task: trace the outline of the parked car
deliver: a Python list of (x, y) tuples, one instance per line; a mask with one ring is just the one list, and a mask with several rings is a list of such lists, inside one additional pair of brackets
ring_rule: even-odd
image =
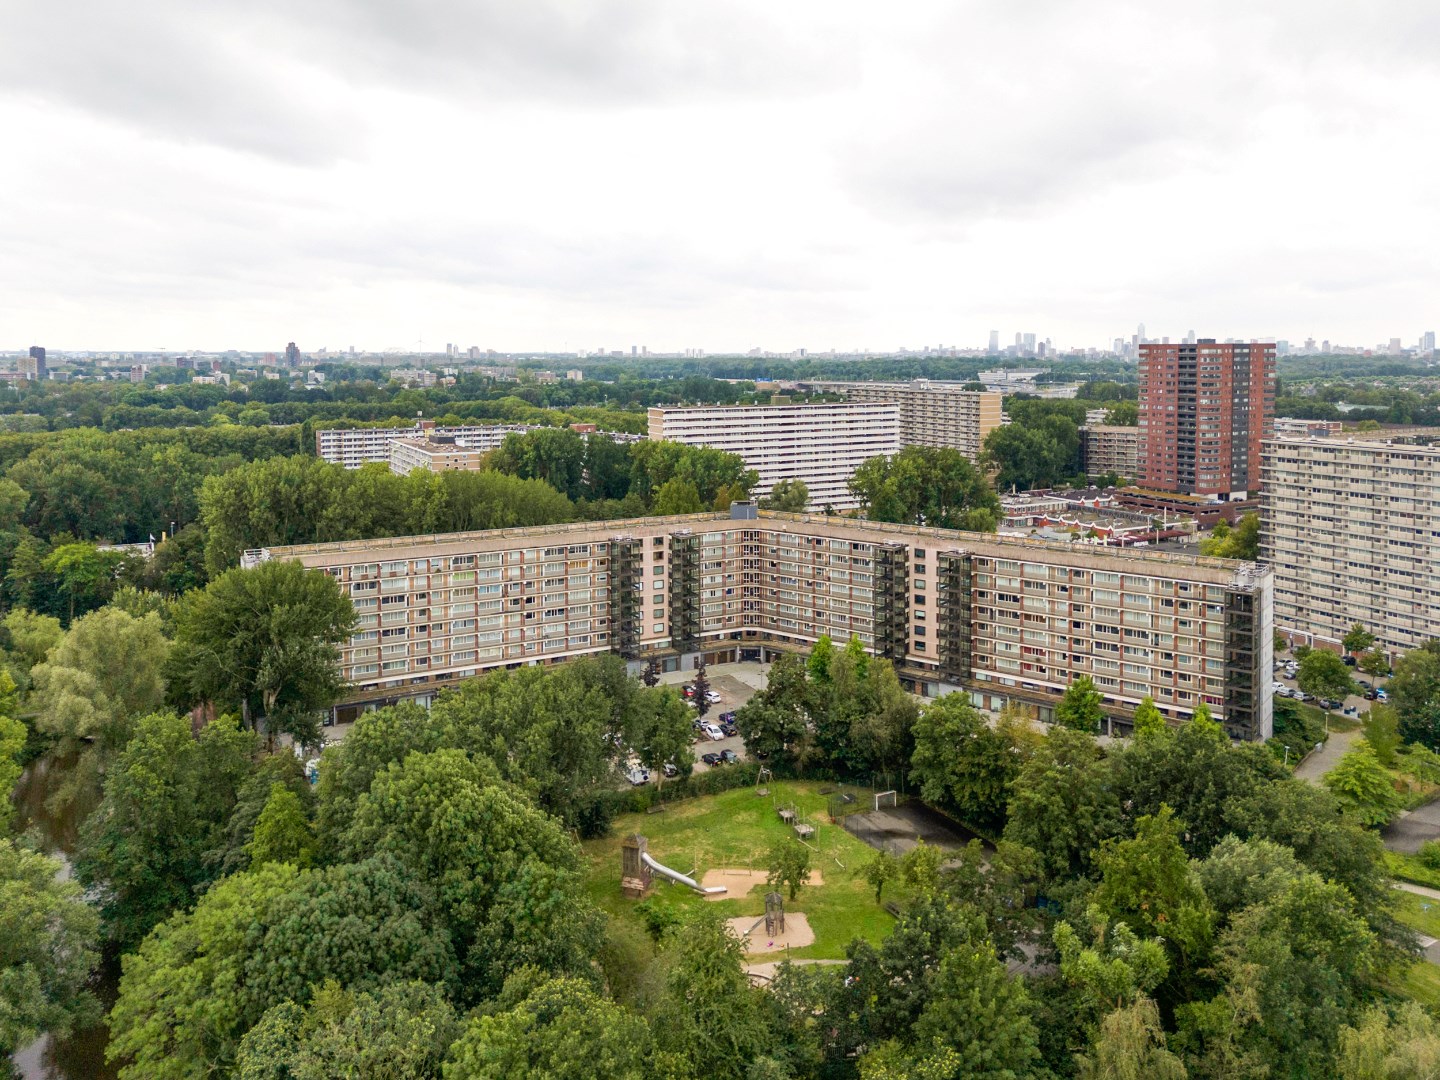
[(706, 723), (701, 725), (701, 733), (714, 741), (718, 741), (726, 737), (720, 728), (713, 724)]
[(1363, 696), (1366, 700), (1373, 701), (1377, 700), (1377, 692), (1373, 689), (1368, 689), (1364, 692)]
[(1333, 711), (1342, 708), (1342, 702), (1331, 699), (1321, 699), (1319, 703), (1323, 709)]
[(1357, 666), (1357, 661), (1355, 657), (1347, 655), (1342, 657), (1342, 661), (1346, 666), (1353, 667)]
[(1383, 702), (1387, 702), (1389, 696), (1387, 691), (1382, 688), (1378, 688), (1375, 690), (1376, 700)]
[(733, 723), (735, 719), (735, 711), (728, 711), (720, 714), (719, 715), (718, 719), (720, 723)]
[(675, 778), (678, 774), (678, 768), (673, 762), (668, 762), (663, 765), (663, 772), (666, 778)]
[(693, 684), (686, 684), (682, 689), (683, 696), (687, 699), (693, 698), (695, 691)]
[(720, 755), (724, 763), (731, 764), (739, 762), (739, 756), (737, 752), (731, 749), (724, 749)]
[(701, 760), (705, 765), (713, 767), (721, 763), (721, 754), (711, 752), (701, 755)]
[(733, 722), (724, 722), (719, 725), (726, 737), (733, 737), (738, 735), (738, 729)]
[(722, 696), (717, 692), (713, 690), (707, 690), (705, 694), (705, 700), (711, 704), (717, 704), (722, 700)]
[(627, 779), (632, 786), (641, 786), (649, 782), (650, 777), (648, 771), (642, 768), (633, 768), (627, 774)]

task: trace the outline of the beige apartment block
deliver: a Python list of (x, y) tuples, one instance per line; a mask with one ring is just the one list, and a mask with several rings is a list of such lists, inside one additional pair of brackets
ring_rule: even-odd
[(968, 391), (960, 384), (917, 379), (903, 382), (853, 382), (837, 381), (807, 383), (809, 388), (819, 392), (839, 394), (848, 401), (898, 404), (900, 411), (900, 442), (904, 444), (958, 449), (973, 461), (977, 459), (989, 432), (1003, 423), (1003, 395), (999, 393)]
[(413, 425), (402, 427), (326, 428), (316, 429), (316, 454), (323, 460), (353, 469), (371, 462), (390, 462), (392, 444), (402, 440), (423, 440), (434, 437), (452, 439), (469, 448), (484, 451), (498, 448), (508, 434), (532, 431), (532, 425), (472, 425), (436, 426), (433, 422), (423, 421)]
[(860, 505), (846, 485), (861, 463), (876, 456), (892, 456), (900, 450), (899, 407), (892, 403), (840, 403), (658, 408), (648, 409), (648, 437), (723, 450), (737, 455), (760, 477), (752, 495), (763, 499), (778, 481), (797, 478), (806, 484), (812, 507), (846, 510)]
[(417, 469), (433, 472), (458, 471), (478, 471), (489, 451), (459, 445), (452, 439), (428, 439), (418, 438), (396, 440), (390, 444), (389, 466), (392, 473), (403, 476)]
[(348, 707), (420, 698), (487, 670), (613, 652), (638, 663), (654, 656), (668, 669), (689, 668), (695, 657), (724, 662), (808, 651), (822, 634), (841, 642), (857, 636), (869, 652), (892, 659), (905, 683), (926, 696), (965, 691), (978, 706), (997, 709), (1011, 699), (1030, 703), (1047, 719), (1065, 688), (1081, 673), (1093, 677), (1112, 715), (1123, 720), (1146, 695), (1178, 722), (1204, 702), (1236, 738), (1266, 738), (1271, 732), (1272, 595), (1269, 571), (1249, 563), (763, 511), (738, 503), (730, 515), (709, 514), (298, 546), (246, 552), (245, 564), (289, 558), (331, 574), (352, 597), (361, 623), (343, 650), (343, 674), (356, 690)]
[(1083, 467), (1088, 478), (1113, 474), (1133, 481), (1138, 475), (1139, 427), (1104, 425), (1085, 425), (1080, 430)]
[(1263, 443), (1261, 556), (1273, 571), (1277, 627), (1303, 641), (1336, 647), (1353, 623), (1363, 623), (1391, 655), (1413, 649), (1440, 635), (1440, 446), (1389, 438), (1339, 436), (1330, 438), (1272, 439)]

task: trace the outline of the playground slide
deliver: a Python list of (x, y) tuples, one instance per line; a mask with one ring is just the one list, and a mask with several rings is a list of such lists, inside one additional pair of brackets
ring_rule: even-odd
[(641, 852), (640, 856), (643, 862), (654, 871), (667, 878), (684, 885), (704, 894), (721, 894), (727, 891), (724, 886), (704, 887), (691, 878), (659, 863), (646, 852)]

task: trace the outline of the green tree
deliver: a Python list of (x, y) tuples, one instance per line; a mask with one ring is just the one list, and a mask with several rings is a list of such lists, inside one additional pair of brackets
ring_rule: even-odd
[(694, 514), (702, 512), (705, 508), (696, 485), (689, 480), (677, 477), (667, 481), (656, 490), (652, 511), (655, 515), (664, 516)]
[(1097, 689), (1092, 678), (1087, 675), (1080, 675), (1071, 682), (1055, 709), (1055, 720), (1057, 724), (1076, 731), (1091, 733), (1098, 732), (1104, 717), (1102, 705), (1103, 697)]
[(1372, 1006), (1353, 1024), (1341, 1028), (1335, 1074), (1339, 1080), (1399, 1080), (1403, 1078), (1440, 1075), (1440, 1024), (1419, 1002), (1410, 1001), (1399, 1004), (1393, 1014), (1383, 1005)]
[(1105, 424), (1113, 426), (1126, 426), (1133, 427), (1138, 425), (1138, 403), (1131, 401), (1122, 401), (1110, 407), (1106, 414)]
[(313, 861), (315, 850), (315, 839), (298, 795), (283, 783), (273, 782), (269, 796), (255, 824), (252, 836), (245, 849), (252, 865), (259, 865), (269, 862), (289, 862), (303, 869)]
[(1000, 517), (999, 501), (983, 475), (964, 454), (952, 448), (908, 446), (892, 457), (879, 456), (863, 462), (847, 484), (851, 492), (859, 499), (870, 519), (993, 533)]
[(863, 870), (864, 878), (875, 890), (875, 897), (877, 904), (881, 901), (886, 885), (898, 878), (901, 871), (900, 861), (887, 851), (879, 850)]
[(804, 662), (797, 656), (786, 653), (772, 663), (764, 690), (752, 696), (746, 704), (736, 711), (736, 725), (750, 753), (767, 757), (776, 756), (792, 762), (800, 757), (809, 738), (809, 703), (811, 695)]
[(1094, 740), (1087, 735), (1064, 728), (1052, 728), (1041, 747), (1022, 768), (1013, 785), (1004, 838), (1037, 852), (1048, 875), (1063, 877), (1088, 869), (1092, 854), (1102, 840), (1119, 832), (1121, 807), (1106, 765), (1102, 762)]
[(1081, 471), (1079, 424), (1072, 417), (1056, 413), (1025, 415), (1016, 415), (1018, 402), (1007, 400), (1007, 411), (1011, 412), (1011, 423), (995, 428), (986, 437), (981, 457), (982, 464), (997, 470), (995, 485), (1000, 490), (1027, 490), (1051, 486), (1075, 476)]
[(773, 843), (767, 855), (767, 883), (771, 889), (786, 888), (790, 902), (795, 901), (801, 888), (811, 879), (811, 853), (808, 847), (796, 839), (782, 837)]
[(903, 878), (907, 884), (921, 894), (930, 896), (939, 894), (941, 882), (941, 868), (946, 859), (946, 852), (934, 845), (927, 844), (921, 839), (900, 859)]
[(1097, 914), (1090, 931), (1091, 943), (1086, 945), (1080, 934), (1066, 921), (1056, 923), (1053, 936), (1060, 959), (1060, 973), (1063, 980), (1078, 991), (1082, 1011), (1092, 1031), (1097, 1030), (1102, 1017), (1114, 1010), (1134, 1005), (1164, 981), (1169, 970), (1163, 943), (1153, 938), (1140, 938), (1126, 923), (1106, 924)]
[(822, 634), (816, 641), (806, 662), (809, 678), (817, 684), (828, 685), (830, 678), (830, 670), (835, 654), (834, 643), (828, 634)]
[(252, 569), (232, 569), (220, 575), (203, 590), (186, 595), (177, 606), (175, 642), (166, 670), (173, 700), (186, 708), (208, 702), (221, 710), (238, 709), (246, 727), (255, 728), (263, 720), (270, 735), (287, 731), (306, 744), (318, 742), (318, 714), (340, 697), (345, 685), (339, 669), (340, 647), (354, 627), (355, 615), (349, 598), (331, 576), (293, 562), (266, 562)]
[(1376, 703), (1370, 710), (1363, 722), (1364, 738), (1366, 743), (1374, 752), (1378, 763), (1385, 769), (1394, 768), (1396, 760), (1396, 751), (1400, 745), (1399, 724), (1398, 716), (1393, 708)]
[(1323, 649), (1312, 649), (1300, 662), (1296, 679), (1297, 686), (1306, 693), (1321, 698), (1342, 699), (1354, 690), (1354, 683), (1349, 670), (1339, 655)]
[(140, 719), (134, 736), (106, 774), (102, 802), (82, 826), (75, 868), (81, 882), (100, 891), (100, 910), (108, 938), (129, 949), (172, 911), (189, 905), (198, 891), (213, 879), (214, 871), (204, 854), (217, 844), (239, 789), (249, 773), (254, 737), (237, 729), (233, 718), (219, 718), (194, 736), (187, 718), (157, 714)]
[(758, 502), (762, 509), (796, 513), (804, 511), (809, 503), (809, 489), (801, 479), (781, 479), (774, 484), (769, 495)]
[(1138, 740), (1151, 739), (1163, 736), (1169, 730), (1164, 718), (1151, 696), (1146, 695), (1136, 709), (1133, 725), (1133, 737)]
[(555, 979), (539, 986), (512, 1007), (472, 1019), (455, 1045), (445, 1071), (446, 1080), (565, 1080), (581, 1076), (604, 1080), (642, 1080), (652, 1074), (653, 1052), (650, 1032), (643, 1018), (597, 995), (591, 986), (577, 979)]
[(1423, 646), (1403, 655), (1395, 665), (1395, 673), (1387, 687), (1400, 721), (1400, 733), (1403, 741), (1419, 743), (1433, 750), (1440, 750), (1440, 639), (1430, 639)]
[(8, 1061), (11, 1054), (47, 1031), (62, 1035), (99, 1017), (98, 1004), (86, 985), (98, 958), (95, 945), (99, 919), (84, 901), (78, 884), (60, 879), (60, 864), (55, 860), (19, 847), (10, 840), (0, 836), (0, 1059)]
[(1362, 742), (1355, 745), (1324, 777), (1322, 782), (1340, 801), (1343, 807), (1364, 825), (1378, 827), (1387, 824), (1402, 807), (1402, 802), (1394, 787), (1393, 780), (1381, 764), (1374, 748), (1367, 743)]
[(58, 619), (22, 608), (16, 608), (8, 613), (0, 623), (3, 628), (7, 651), (17, 666), (16, 674), (21, 674), (27, 677), (33, 668), (47, 659), (49, 653), (63, 638), (65, 632)]
[(1142, 996), (1132, 1004), (1112, 1011), (1101, 1020), (1099, 1030), (1086, 1055), (1079, 1055), (1077, 1075), (1083, 1080), (1186, 1080), (1188, 1073), (1182, 1060), (1169, 1051), (1158, 1008), (1153, 1000)]
[(252, 865), (249, 849), (257, 824), (269, 801), (273, 787), (277, 784), (283, 785), (296, 798), (306, 822), (312, 819), (316, 804), (316, 793), (305, 775), (304, 766), (293, 753), (265, 755), (250, 776), (241, 785), (217, 845), (205, 854), (206, 861), (222, 876), (246, 870)]
[(1352, 655), (1364, 652), (1370, 648), (1375, 642), (1375, 635), (1368, 631), (1363, 624), (1356, 622), (1343, 637), (1342, 642), (1345, 652)]
[(54, 576), (56, 583), (68, 606), (68, 619), (73, 621), (78, 611), (83, 613), (103, 605), (114, 591), (120, 571), (134, 564), (135, 556), (127, 552), (113, 549), (99, 549), (94, 543), (81, 543), (59, 545), (45, 557), (43, 569)]
[(625, 735), (627, 745), (633, 747), (642, 765), (653, 772), (661, 771), (666, 763), (673, 764), (681, 776), (689, 775), (694, 763), (692, 714), (683, 699), (671, 688), (648, 689), (636, 695), (629, 712)]
[(83, 744), (102, 767), (125, 748), (138, 717), (159, 710), (164, 704), (166, 686), (163, 671), (169, 649), (158, 614), (138, 618), (108, 606), (77, 619), (50, 652), (48, 660), (32, 668), (32, 699), (40, 731), (59, 737), (69, 749)]
[(1361, 654), (1357, 662), (1358, 669), (1367, 674), (1378, 677), (1388, 675), (1391, 669), (1387, 655), (1381, 649), (1370, 649)]
[(1251, 512), (1242, 516), (1233, 528), (1222, 521), (1217, 523), (1209, 537), (1200, 542), (1201, 555), (1220, 558), (1254, 561), (1259, 555), (1260, 518), (1257, 513)]
[(914, 726), (915, 749), (911, 761), (911, 779), (918, 784), (922, 800), (951, 811), (962, 819), (989, 831), (1002, 827), (1011, 787), (1022, 763), (1009, 740), (968, 703), (964, 694), (948, 694), (924, 706)]
[(332, 981), (319, 989), (308, 1009), (288, 1000), (270, 1008), (240, 1042), (235, 1069), (236, 1080), (327, 1080), (336, 1076), (373, 1078), (377, 1080), (439, 1080), (446, 1054), (460, 1032), (458, 1020), (441, 987), (420, 982), (389, 984), (374, 992), (352, 993)]
[[(15, 715), (18, 710), (18, 691), (7, 667), (0, 667), (0, 806), (8, 807), (11, 794), (23, 771), (20, 761), (28, 738), (27, 728)], [(0, 815), (0, 836), (5, 831), (7, 815)]]

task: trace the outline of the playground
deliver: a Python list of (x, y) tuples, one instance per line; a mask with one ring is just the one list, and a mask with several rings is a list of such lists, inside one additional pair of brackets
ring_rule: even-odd
[[(895, 923), (862, 874), (876, 852), (830, 819), (830, 813), (871, 808), (873, 797), (866, 789), (836, 789), (819, 782), (782, 781), (669, 804), (663, 813), (625, 815), (614, 820), (611, 837), (585, 843), (588, 890), (599, 906), (612, 915), (644, 925), (639, 896), (642, 876), (647, 882), (645, 905), (679, 914), (692, 905), (713, 905), (728, 922), (752, 958), (839, 959), (854, 936), (879, 943)], [(783, 932), (777, 918), (766, 923), (767, 854), (776, 841), (803, 842), (810, 847), (810, 881), (792, 902), (783, 888)], [(904, 898), (902, 882), (887, 884), (884, 901)], [(638, 834), (645, 838), (643, 857), (631, 838)]]

